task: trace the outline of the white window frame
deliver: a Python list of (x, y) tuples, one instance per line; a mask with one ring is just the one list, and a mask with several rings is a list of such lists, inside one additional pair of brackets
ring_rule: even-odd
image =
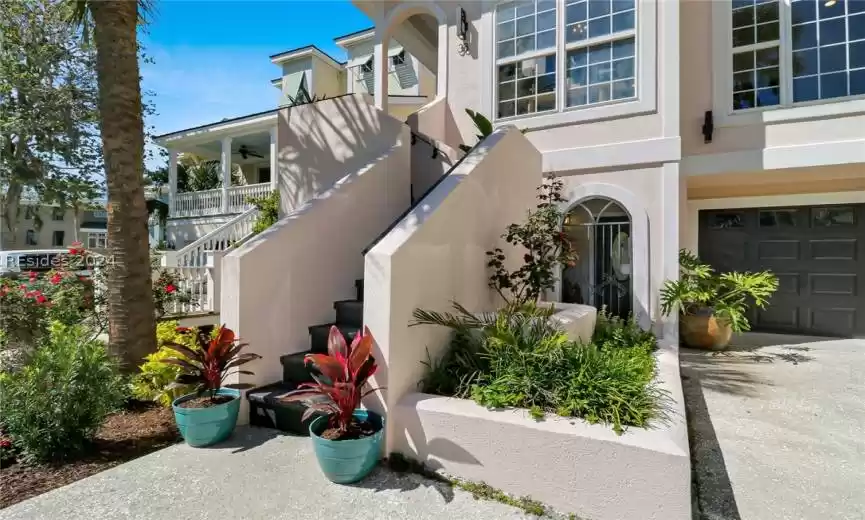
[(103, 249), (107, 247), (107, 232), (88, 232), (88, 240), (87, 244), (89, 249)]
[[(851, 96), (792, 103), (793, 75), (788, 73), (792, 68), (791, 21), (791, 8), (788, 0), (779, 0), (779, 44), (780, 104), (734, 111), (732, 107), (733, 99), (733, 82), (732, 63), (733, 57), (732, 34), (732, 0), (712, 0), (713, 84), (713, 104), (714, 122), (716, 126), (729, 127), (790, 122), (819, 118), (865, 114), (865, 95)], [(764, 48), (774, 46), (764, 43), (750, 46), (742, 49)]]
[[(483, 89), (481, 103), (494, 124), (516, 124), (521, 128), (536, 129), (597, 120), (640, 115), (657, 111), (658, 47), (657, 20), (659, 3), (655, 0), (635, 0), (636, 16), (635, 61), (636, 97), (626, 100), (615, 100), (597, 104), (566, 107), (567, 89), (565, 75), (567, 50), (625, 38), (618, 34), (614, 39), (607, 36), (566, 44), (564, 36), (566, 21), (565, 0), (557, 0), (556, 45), (556, 111), (521, 115), (504, 118), (497, 118), (496, 93), (497, 85), (496, 34), (496, 6), (510, 0), (484, 0), (482, 23), (487, 37), (482, 39), (480, 49), (481, 63), (490, 65), (483, 67), (482, 82), (488, 87)], [(549, 50), (526, 53), (518, 57), (525, 59), (549, 54)]]

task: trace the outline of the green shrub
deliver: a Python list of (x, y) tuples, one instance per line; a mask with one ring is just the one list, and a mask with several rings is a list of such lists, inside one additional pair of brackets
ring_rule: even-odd
[(0, 400), (3, 404), (3, 426), (25, 458), (44, 461), (61, 459), (78, 453), (86, 447), (87, 443), (108, 414), (117, 409), (123, 401), (123, 380), (120, 374), (117, 361), (109, 355), (101, 342), (90, 339), (86, 329), (78, 325), (68, 326), (55, 322), (51, 326), (45, 341), (21, 370), (6, 374), (0, 380)]
[(140, 366), (140, 372), (133, 377), (131, 384), (132, 395), (137, 399), (147, 401), (154, 401), (168, 408), (174, 399), (192, 391), (192, 388), (177, 387), (169, 388), (181, 371), (180, 366), (163, 363), (166, 358), (183, 357), (173, 350), (164, 347), (168, 343), (179, 343), (191, 348), (197, 348), (195, 340), (195, 334), (183, 334), (178, 331), (178, 321), (164, 321), (157, 323), (156, 333), (158, 350), (145, 357), (145, 363)]
[(601, 349), (640, 347), (651, 351), (656, 348), (656, 337), (650, 332), (642, 329), (633, 318), (625, 320), (601, 310), (598, 314), (595, 328), (591, 342)]
[(655, 338), (651, 333), (643, 331), (633, 322), (602, 316), (592, 343), (585, 345), (574, 342), (549, 319), (553, 310), (536, 307), (507, 308), (497, 313), (475, 316), (455, 303), (456, 314), (415, 311), (415, 324), (434, 324), (454, 328), (455, 334), (449, 349), (439, 361), (429, 361), (427, 374), (421, 383), (424, 392), (471, 399), (488, 408), (515, 407), (530, 409), (532, 418), (540, 418), (544, 412), (569, 417), (580, 417), (591, 423), (602, 422), (611, 425), (618, 434), (628, 426), (646, 427), (650, 421), (663, 415), (665, 393), (655, 384)]
[(260, 211), (259, 215), (253, 227), (253, 234), (258, 234), (265, 230), (278, 221), (279, 215), (279, 207), (280, 203), (279, 190), (270, 192), (267, 196), (249, 198), (248, 201)]

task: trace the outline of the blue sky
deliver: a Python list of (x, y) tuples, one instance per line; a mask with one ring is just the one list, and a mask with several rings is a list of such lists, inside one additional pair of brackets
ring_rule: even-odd
[(219, 120), (270, 109), (276, 106), (278, 92), (269, 81), (280, 76), (280, 69), (269, 61), (270, 55), (312, 43), (341, 61), (345, 55), (333, 42), (334, 37), (372, 26), (370, 20), (348, 0), (290, 1), (200, 1), (158, 0), (148, 28), (140, 37), (154, 63), (142, 65), (142, 89), (155, 92), (154, 102), (157, 114), (146, 122), (153, 126), (157, 135)]

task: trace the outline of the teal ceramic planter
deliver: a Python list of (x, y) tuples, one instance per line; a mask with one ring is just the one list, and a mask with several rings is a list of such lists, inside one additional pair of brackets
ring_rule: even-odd
[(178, 428), (185, 441), (192, 447), (202, 447), (220, 442), (228, 438), (235, 428), (238, 416), (240, 404), (240, 394), (238, 390), (223, 388), (217, 391), (217, 395), (234, 397), (233, 401), (206, 408), (185, 408), (177, 405), (189, 399), (195, 398), (198, 394), (188, 394), (180, 397), (173, 401), (172, 406)]
[(310, 424), (310, 434), (317, 459), (322, 470), (326, 477), (334, 483), (345, 484), (359, 481), (369, 474), (378, 462), (381, 452), (381, 442), (383, 434), (384, 420), (381, 416), (372, 411), (359, 409), (354, 412), (354, 416), (361, 421), (367, 420), (379, 429), (374, 435), (360, 439), (348, 440), (333, 440), (323, 439), (319, 435), (327, 426), (327, 417), (323, 416), (316, 419)]

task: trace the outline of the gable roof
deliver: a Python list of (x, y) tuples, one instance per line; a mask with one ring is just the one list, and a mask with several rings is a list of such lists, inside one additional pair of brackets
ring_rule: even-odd
[(314, 55), (327, 62), (336, 68), (341, 68), (344, 63), (337, 60), (333, 57), (319, 48), (315, 45), (307, 45), (305, 46), (278, 53), (270, 56), (271, 62), (277, 64), (299, 58)]

